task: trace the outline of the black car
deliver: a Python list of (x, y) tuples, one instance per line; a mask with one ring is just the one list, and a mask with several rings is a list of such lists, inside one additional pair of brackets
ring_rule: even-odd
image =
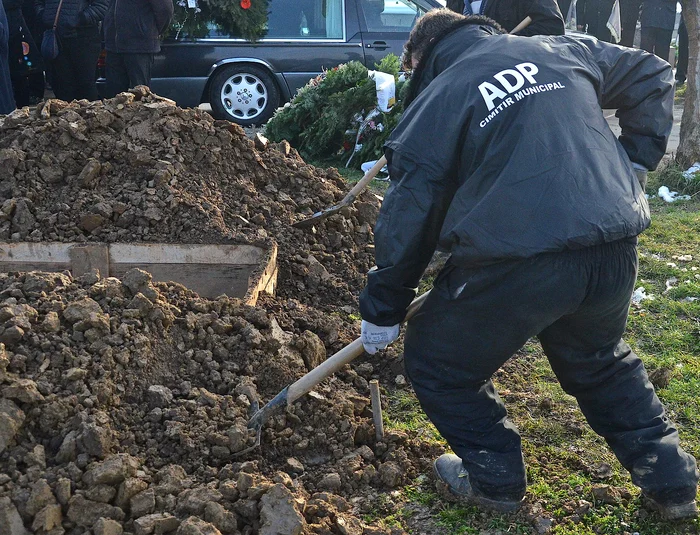
[(174, 100), (181, 106), (192, 107), (209, 102), (215, 117), (247, 125), (264, 123), (278, 107), (291, 99), (299, 88), (324, 70), (353, 60), (360, 61), (371, 69), (388, 53), (399, 55), (415, 21), (428, 10), (442, 5), (435, 0), (268, 0), (268, 15), (264, 37), (255, 42), (239, 38), (212, 20), (197, 24), (201, 37), (188, 36), (188, 26), (182, 13), (195, 15), (197, 2), (193, 0), (180, 0), (170, 37), (165, 38), (161, 51), (155, 58), (151, 87), (154, 92)]

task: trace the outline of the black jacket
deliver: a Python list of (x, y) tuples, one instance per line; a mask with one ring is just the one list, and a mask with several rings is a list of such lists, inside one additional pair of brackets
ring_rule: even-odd
[(644, 0), (642, 5), (641, 22), (642, 27), (650, 27), (668, 30), (673, 30), (675, 26), (676, 14), (676, 0)]
[(6, 15), (9, 27), (10, 37), (16, 34), (21, 30), (19, 29), (26, 26), (26, 25), (22, 11), (23, 0), (2, 0)]
[[(483, 0), (479, 14), (486, 16), (499, 23), (506, 31), (510, 32), (528, 16), (532, 18), (530, 25), (516, 35), (528, 36), (537, 35), (563, 35), (565, 30), (563, 18), (556, 0)], [(447, 0), (447, 7), (459, 13), (472, 14), (471, 9), (466, 7), (464, 0)]]
[[(433, 43), (410, 81), (420, 90), (385, 145), (392, 180), (375, 227), (376, 270), (369, 273), (367, 286), (359, 299), (363, 319), (382, 326), (400, 322), (437, 245), (452, 254), (452, 262), (465, 268), (589, 246), (636, 236), (650, 224), (649, 205), (634, 173), (632, 161), (654, 169), (662, 158), (672, 126), (673, 84), (671, 66), (651, 54), (586, 38), (578, 39), (568, 36), (528, 37), (490, 34), (489, 28), (460, 24)], [(617, 140), (603, 117), (602, 108), (616, 108), (622, 132)]]
[(159, 35), (166, 30), (172, 18), (174, 6), (172, 0), (112, 0), (104, 21), (105, 43), (107, 52), (126, 53), (155, 53), (160, 51), (160, 42)]
[(5, 11), (1, 1), (0, 3), (0, 114), (7, 114), (11, 112), (15, 109), (15, 102), (10, 77), (8, 62), (8, 49), (9, 27)]
[[(57, 28), (60, 37), (74, 37), (82, 31), (96, 29), (103, 19), (106, 12), (109, 0), (63, 0), (63, 2), (59, 16)], [(35, 7), (37, 17), (45, 28), (53, 27), (60, 0), (35, 0)]]

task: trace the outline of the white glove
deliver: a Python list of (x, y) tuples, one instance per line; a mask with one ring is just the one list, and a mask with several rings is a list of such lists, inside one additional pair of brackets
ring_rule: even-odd
[(400, 330), (400, 324), (392, 326), (378, 326), (363, 320), (361, 326), (361, 338), (365, 351), (373, 356), (377, 351), (384, 349), (398, 338)]

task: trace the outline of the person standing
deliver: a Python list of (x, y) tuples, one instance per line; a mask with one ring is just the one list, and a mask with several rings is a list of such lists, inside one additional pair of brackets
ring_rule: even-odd
[(622, 30), (621, 35), (620, 46), (633, 47), (637, 24), (639, 18), (642, 1), (640, 0), (620, 0), (621, 24)]
[(686, 26), (682, 15), (678, 32), (679, 37), (678, 40), (678, 61), (676, 67), (675, 79), (678, 87), (685, 84), (687, 74), (689, 51), (689, 47), (687, 27)]
[(10, 76), (12, 81), (13, 91), (16, 106), (21, 107), (36, 103), (36, 95), (31, 95), (37, 91), (32, 91), (33, 84), (36, 84), (36, 79), (41, 76), (43, 88), (43, 70), (40, 54), (23, 14), (23, 0), (1, 0), (5, 9), (10, 30), (9, 41)]
[(22, 7), (22, 13), (32, 39), (36, 46), (35, 49), (39, 68), (35, 71), (31, 72), (28, 77), (27, 88), (29, 96), (29, 105), (35, 104), (43, 100), (46, 86), (45, 79), (45, 65), (38, 46), (41, 43), (42, 33), (40, 21), (38, 21), (34, 7), (34, 0), (23, 0)]
[(610, 18), (614, 3), (614, 0), (578, 0), (577, 5), (577, 25), (584, 31), (600, 40), (607, 42), (612, 42), (612, 36), (607, 24)]
[[(505, 36), (496, 23), (482, 16), (463, 17), (444, 8), (428, 12), (413, 29), (404, 50), (404, 62), (414, 68), (404, 114), (384, 146), (391, 178), (374, 230), (376, 263), (360, 296), (363, 348), (372, 355), (397, 339), (400, 324), (437, 246), (451, 254), (419, 311), (407, 322), (403, 361), (421, 406), (455, 453), (442, 455), (433, 463), (440, 493), (447, 499), (502, 512), (517, 511), (527, 486), (520, 438), (490, 377), (533, 336), (538, 338), (563, 389), (575, 398), (593, 430), (604, 438), (641, 492), (647, 504), (669, 520), (697, 516), (696, 493), (699, 476), (695, 459), (680, 447), (678, 432), (668, 418), (640, 359), (622, 339), (638, 267), (637, 236), (650, 225), (650, 213), (644, 190), (647, 169), (655, 169), (664, 154), (673, 121), (673, 82), (671, 66), (651, 54), (589, 38)], [(618, 140), (607, 125), (602, 108), (616, 108), (622, 132)]]
[(670, 45), (676, 18), (676, 8), (677, 0), (644, 0), (642, 5), (641, 20), (641, 40), (640, 47), (647, 52), (653, 53), (666, 61), (670, 60)]
[(15, 105), (9, 69), (8, 58), (9, 26), (3, 3), (0, 1), (0, 114), (9, 114), (15, 109)]
[(57, 35), (59, 47), (59, 55), (49, 63), (52, 70), (51, 83), (56, 98), (67, 101), (78, 99), (97, 100), (96, 73), (97, 61), (101, 50), (100, 23), (103, 19), (109, 0), (36, 0), (35, 6), (37, 15), (45, 29), (53, 27), (57, 15)]
[(166, 30), (172, 18), (174, 6), (172, 0), (112, 0), (106, 15), (104, 25), (106, 55), (106, 90), (109, 97), (139, 85), (149, 86), (151, 82), (151, 70), (155, 54), (160, 51), (160, 34)]
[(478, 0), (474, 1), (464, 0), (447, 0), (447, 8), (455, 12), (466, 15), (479, 14), (490, 18), (499, 24), (508, 32), (513, 31), (527, 16), (531, 17), (532, 22), (516, 34), (521, 36), (544, 35), (563, 35), (565, 31), (563, 17), (556, 0)]

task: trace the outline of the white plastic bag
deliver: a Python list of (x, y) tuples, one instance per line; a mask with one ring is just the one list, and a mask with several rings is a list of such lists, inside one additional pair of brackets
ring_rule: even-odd
[(378, 105), (379, 109), (384, 112), (389, 112), (396, 102), (395, 93), (395, 80), (393, 75), (377, 71), (369, 70), (368, 75), (369, 77), (375, 80)]

